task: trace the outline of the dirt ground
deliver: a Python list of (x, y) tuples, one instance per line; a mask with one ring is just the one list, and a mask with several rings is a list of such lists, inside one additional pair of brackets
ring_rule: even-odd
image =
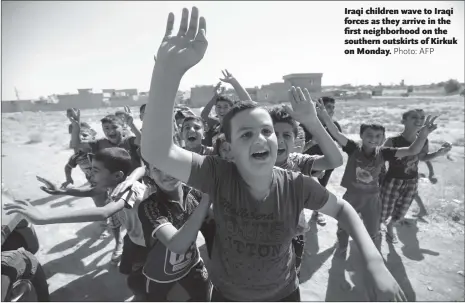
[[(390, 133), (400, 130), (400, 114), (408, 108), (423, 107), (426, 111), (444, 114), (438, 120), (440, 128), (430, 136), (430, 149), (435, 150), (445, 139), (454, 145), (450, 157), (437, 159), (433, 163), (439, 182), (433, 185), (426, 179), (420, 179), (419, 193), (430, 212), (429, 216), (417, 220), (412, 216), (419, 210), (414, 201), (408, 216), (407, 223), (397, 228), (400, 243), (389, 246), (383, 237), (382, 252), (388, 267), (403, 289), (410, 301), (464, 301), (464, 119), (463, 97), (432, 99), (423, 98), (411, 99), (406, 103), (404, 99), (355, 101), (337, 103), (336, 115), (345, 133), (357, 138), (359, 124), (368, 118), (384, 123)], [(82, 208), (93, 207), (92, 199), (61, 196), (49, 196), (40, 190), (36, 174), (60, 183), (64, 181), (64, 166), (72, 151), (67, 148), (69, 140), (66, 117), (62, 112), (2, 114), (2, 180), (18, 198), (27, 199), (45, 212), (67, 209), (72, 210)], [(124, 278), (109, 261), (114, 242), (110, 239), (100, 240), (98, 223), (35, 226), (41, 246), (37, 255), (47, 274), (52, 301), (122, 301), (132, 298)], [(301, 295), (303, 301), (365, 301), (360, 258), (355, 245), (351, 243), (348, 260), (342, 263), (333, 257), (336, 241), (336, 221), (328, 217), (328, 224), (323, 227), (314, 226), (306, 235), (306, 244), (301, 276)], [(111, 110), (83, 111), (82, 120), (88, 122), (101, 134), (98, 119)], [(328, 188), (340, 197), (345, 192), (339, 186), (344, 166), (335, 170)], [(76, 185), (83, 184), (85, 180), (82, 173), (77, 169), (72, 173)], [(420, 163), (420, 172), (427, 174), (425, 165)], [(203, 238), (199, 235), (198, 243), (203, 245)], [(208, 257), (204, 253), (204, 259), (208, 262)]]

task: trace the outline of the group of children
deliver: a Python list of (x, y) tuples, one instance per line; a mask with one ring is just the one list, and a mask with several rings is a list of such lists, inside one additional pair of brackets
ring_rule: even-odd
[[(79, 110), (71, 109), (67, 114), (72, 124), (70, 145), (75, 151), (65, 168), (66, 181), (60, 187), (43, 178), (38, 179), (46, 185), (41, 188), (51, 194), (92, 197), (97, 207), (71, 211), (42, 212), (23, 200), (5, 206), (5, 211), (22, 213), (38, 224), (102, 221), (111, 229), (117, 242), (111, 261), (120, 262), (120, 271), (128, 276), (127, 282), (137, 301), (164, 301), (175, 283), (181, 283), (193, 301), (300, 301), (298, 274), (304, 246), (303, 208), (314, 210), (314, 219), (324, 226), (323, 213), (338, 220), (338, 256), (345, 256), (350, 235), (354, 241), (364, 262), (369, 299), (379, 301), (405, 301), (404, 294), (388, 270), (375, 244), (380, 237), (380, 226), (388, 219), (386, 239), (395, 242), (393, 225), (403, 218), (417, 191), (419, 160), (428, 160), (448, 152), (450, 144), (433, 153), (428, 153), (427, 136), (436, 129), (435, 118), (427, 117), (421, 109), (410, 110), (403, 115), (404, 132), (385, 141), (385, 128), (379, 124), (362, 124), (360, 128), (361, 143), (357, 143), (342, 134), (340, 125), (332, 119), (335, 105), (334, 99), (325, 97), (313, 103), (308, 90), (292, 87), (289, 91), (289, 105), (265, 108), (252, 101), (247, 92), (227, 70), (222, 81), (231, 84), (242, 101), (234, 102), (221, 94), (217, 85), (213, 98), (198, 117), (186, 108), (175, 107), (175, 98), (182, 76), (202, 59), (208, 46), (205, 34), (206, 22), (193, 7), (189, 20), (189, 11), (184, 8), (178, 35), (172, 37), (174, 14), (169, 14), (165, 36), (158, 51), (152, 77), (148, 103), (139, 109), (144, 129), (138, 129), (128, 108), (101, 120), (105, 138), (96, 140), (94, 131), (80, 119)], [(325, 188), (332, 170), (343, 164), (343, 157), (336, 143), (349, 155), (341, 184), (347, 191), (341, 199)], [(77, 166), (84, 172), (89, 184), (81, 187), (72, 187), (71, 169)], [(207, 270), (195, 241), (200, 230), (204, 236), (210, 261)], [(293, 151), (299, 127), (304, 128), (307, 143), (302, 153)], [(209, 116), (214, 106), (217, 118)], [(128, 231), (122, 238), (122, 226)], [(384, 174), (386, 160), (390, 166)]]

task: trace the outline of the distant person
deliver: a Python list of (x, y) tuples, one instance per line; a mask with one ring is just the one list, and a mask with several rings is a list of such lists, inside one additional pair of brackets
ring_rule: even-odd
[[(306, 145), (303, 151), (304, 154), (313, 155), (322, 155), (323, 153), (320, 147), (309, 131), (304, 127), (303, 128), (305, 135), (305, 139)], [(333, 117), (335, 109), (335, 104), (336, 102), (334, 98), (323, 96), (325, 97), (320, 98), (321, 102), (323, 103), (327, 113), (331, 117)], [(326, 187), (329, 181), (331, 175), (334, 169), (328, 169), (330, 170), (325, 170), (323, 176), (318, 178), (319, 183), (324, 187)], [(322, 226), (326, 226), (326, 220), (323, 215), (316, 211), (312, 215), (312, 220), (316, 221), (318, 225)], [(340, 132), (342, 132), (341, 127), (337, 121), (332, 120)], [(320, 120), (325, 128), (327, 131), (327, 127), (324, 122)]]
[[(451, 148), (450, 144), (446, 143), (437, 151), (432, 153), (428, 153), (428, 140), (426, 140), (419, 155), (410, 156), (399, 159), (394, 159), (389, 161), (389, 166), (383, 181), (381, 188), (380, 196), (382, 209), (381, 216), (381, 224), (387, 223), (386, 230), (386, 236), (387, 240), (393, 243), (397, 243), (398, 239), (394, 231), (395, 224), (403, 219), (409, 208), (417, 192), (418, 186), (418, 164), (420, 160), (427, 161), (446, 154)], [(421, 109), (416, 109), (405, 112), (402, 116), (403, 132), (386, 140), (384, 146), (389, 147), (405, 147), (410, 145), (417, 138), (419, 129), (423, 126), (425, 119), (425, 112)], [(390, 218), (389, 223), (386, 222)]]
[[(146, 246), (141, 222), (138, 217), (138, 206), (146, 197), (147, 187), (141, 183), (135, 182), (131, 188), (115, 199), (109, 198), (105, 206), (74, 210), (69, 209), (43, 212), (28, 202), (24, 201), (5, 205), (5, 211), (9, 213), (19, 213), (24, 215), (33, 223), (39, 225), (104, 221), (110, 218), (114, 228), (125, 227), (127, 231), (122, 248), (122, 255), (119, 267), (121, 273), (128, 275), (127, 282), (129, 287), (135, 295), (135, 301), (145, 301), (145, 278), (142, 271), (148, 252)], [(132, 169), (132, 158), (126, 150), (116, 147), (111, 147), (98, 151), (92, 158), (92, 180), (95, 186), (90, 190), (84, 191), (70, 188), (62, 189), (44, 179), (38, 178), (47, 186), (43, 188), (47, 193), (54, 195), (67, 195), (83, 197), (91, 197), (97, 192), (106, 192), (108, 198), (112, 190), (128, 176)], [(120, 249), (119, 244), (116, 249)]]

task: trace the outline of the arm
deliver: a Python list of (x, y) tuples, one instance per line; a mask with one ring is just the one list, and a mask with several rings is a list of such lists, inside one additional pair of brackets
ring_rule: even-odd
[(87, 186), (89, 187), (69, 188), (63, 189), (61, 194), (73, 196), (78, 197), (93, 197), (102, 193), (106, 191), (105, 190), (101, 188), (97, 187), (93, 187)]
[(134, 170), (126, 179), (126, 180), (122, 182), (112, 191), (111, 196), (113, 198), (118, 197), (121, 193), (125, 192), (128, 188), (132, 187), (133, 184), (140, 179), (145, 176), (146, 170), (144, 163), (141, 164), (143, 165), (135, 169)]
[[(452, 146), (450, 143), (446, 142), (435, 152), (429, 153), (427, 149), (426, 150), (421, 152), (420, 155), (420, 160), (422, 161), (426, 161), (428, 166), (428, 168), (430, 168), (428, 164), (430, 160), (432, 160), (440, 156), (444, 156), (445, 155), (451, 150)], [(430, 163), (431, 167), (430, 172), (432, 171), (432, 166)]]
[(319, 115), (325, 124), (331, 136), (343, 147), (347, 146), (348, 139), (339, 129), (333, 121), (331, 117), (327, 114), (326, 110), (324, 110), (324, 106), (323, 104), (323, 108), (320, 108)]
[(218, 85), (215, 89), (214, 94), (212, 98), (207, 104), (202, 111), (200, 115), (200, 116), (204, 121), (208, 122), (210, 113), (216, 102), (218, 96), (217, 91), (217, 90)]
[(242, 86), (237, 79), (230, 74), (227, 70), (226, 70), (222, 72), (225, 78), (221, 79), (220, 80), (224, 82), (230, 83), (233, 87), (240, 100), (245, 101), (252, 101), (251, 97), (250, 96), (246, 90)]
[(425, 161), (426, 164), (428, 168), (429, 172), (429, 178), (435, 177), (434, 176), (434, 171), (433, 164), (429, 161)]
[[(153, 70), (148, 102), (146, 108), (146, 119), (144, 119), (144, 127), (142, 131), (141, 150), (143, 158), (149, 163), (186, 184), (191, 173), (192, 153), (180, 147), (173, 144), (173, 130), (171, 126), (173, 119), (175, 99), (180, 82), (185, 72), (202, 60), (208, 45), (205, 35), (206, 25), (205, 19), (201, 17), (197, 26), (197, 22), (190, 22), (188, 28), (188, 16), (184, 14), (180, 24), (180, 32), (183, 36), (172, 37), (174, 14), (169, 14), (165, 36), (157, 54), (157, 60)], [(198, 18), (198, 9), (193, 7), (191, 18)]]
[(154, 234), (169, 250), (178, 254), (184, 254), (196, 239), (200, 228), (208, 213), (210, 206), (210, 201), (207, 195), (203, 195), (200, 203), (182, 227), (178, 230), (170, 223), (165, 224), (154, 230)]
[(129, 124), (130, 129), (134, 134), (136, 138), (134, 142), (136, 145), (140, 146), (141, 138), (142, 134), (140, 130), (136, 127), (133, 121)]
[(398, 148), (397, 147), (397, 151), (395, 155), (398, 159), (403, 157), (416, 155), (420, 153), (427, 140), (427, 135), (418, 135), (414, 142), (408, 147)]

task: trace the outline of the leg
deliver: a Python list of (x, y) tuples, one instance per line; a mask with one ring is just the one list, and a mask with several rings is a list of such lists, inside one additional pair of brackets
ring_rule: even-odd
[(380, 191), (381, 211), (380, 223), (385, 223), (390, 216), (393, 210), (395, 202), (399, 196), (398, 190), (402, 180), (394, 179), (384, 181)]
[(296, 257), (296, 262), (295, 266), (297, 271), (297, 275), (300, 276), (300, 270), (305, 243), (304, 237), (303, 235), (299, 235), (299, 236), (293, 238), (292, 241), (293, 246)]
[(109, 218), (109, 226), (115, 238), (115, 248), (112, 254), (111, 258), (111, 262), (113, 263), (117, 263), (122, 255), (123, 249), (123, 240), (121, 230), (122, 232), (122, 225), (121, 221), (119, 217), (121, 212), (117, 212)]
[(192, 268), (188, 275), (179, 281), (179, 283), (188, 293), (190, 297), (189, 301), (198, 302), (205, 302), (208, 297), (209, 284), (208, 279), (208, 274), (206, 269), (202, 260), (196, 265), (196, 266)]
[(232, 302), (232, 301), (224, 297), (219, 290), (218, 290), (214, 287), (213, 286), (211, 298), (211, 302)]
[(166, 302), (168, 294), (172, 288), (173, 288), (176, 283), (177, 282), (167, 283), (159, 283), (146, 279), (145, 283), (146, 287), (146, 298), (148, 302)]
[(399, 221), (403, 219), (407, 212), (416, 194), (417, 196), (418, 181), (416, 178), (411, 180), (405, 180), (404, 186), (402, 191), (402, 195), (396, 204), (392, 216), (392, 220), (394, 223)]
[(418, 214), (416, 214), (417, 217), (421, 217), (429, 215), (424, 204), (421, 198), (418, 194), (415, 194), (414, 199), (418, 205), (420, 209)]
[(367, 196), (367, 201), (364, 206), (360, 209), (361, 217), (368, 232), (373, 241), (380, 251), (380, 224), (381, 208), (381, 204), (378, 193), (374, 195)]
[[(338, 224), (337, 236), (338, 242), (338, 247), (335, 253), (335, 256), (346, 259), (348, 245), (349, 243), (349, 234)], [(349, 191), (346, 191), (342, 198), (346, 201), (358, 212), (364, 202), (360, 193), (353, 193)]]
[[(318, 212), (314, 211), (312, 215), (312, 220), (316, 220), (317, 224), (321, 226), (325, 226), (326, 224), (326, 220), (324, 216)], [(326, 170), (324, 176), (320, 179), (318, 179), (319, 183), (324, 187), (326, 187), (328, 183), (333, 170), (332, 169), (330, 170)]]

